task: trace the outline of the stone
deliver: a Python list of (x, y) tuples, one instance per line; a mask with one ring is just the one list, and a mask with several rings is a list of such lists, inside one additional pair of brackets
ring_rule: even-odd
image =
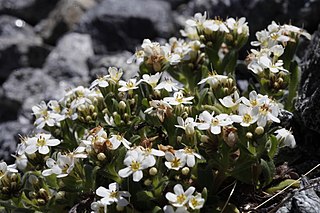
[(14, 16), (20, 18), (24, 20), (30, 24), (34, 25), (44, 18), (47, 17), (48, 13), (52, 10), (59, 0), (48, 0), (50, 1), (44, 0), (0, 0), (0, 14), (6, 14)]
[(0, 123), (3, 122), (12, 120), (16, 120), (17, 118), (18, 113), (21, 107), (21, 104), (18, 102), (14, 100), (11, 100), (4, 96), (2, 88), (0, 88), (0, 98), (1, 102), (0, 113)]
[(151, 0), (104, 0), (88, 11), (82, 18), (76, 29), (77, 32), (87, 33), (91, 35), (94, 43), (94, 49), (97, 54), (104, 54), (110, 51), (129, 50), (134, 51), (135, 47), (142, 42), (144, 38), (154, 39), (157, 37), (162, 37), (166, 38), (172, 35), (174, 27), (172, 21), (171, 8), (168, 2)]
[(31, 26), (26, 23), (22, 20), (11, 16), (4, 15), (0, 17), (0, 82), (4, 82), (6, 79), (14, 69), (22, 67), (29, 67), (27, 66), (40, 67), (44, 63), (45, 59), (51, 49), (45, 45), (44, 46), (41, 38), (35, 34)]
[(76, 33), (69, 33), (64, 36), (58, 43), (56, 47), (49, 55), (44, 65), (44, 71), (52, 77), (58, 82), (61, 81), (68, 81), (72, 84), (81, 84), (85, 85), (89, 79), (89, 70), (87, 64), (88, 59), (94, 55), (93, 51), (91, 39), (89, 35), (82, 34)]
[(64, 0), (59, 2), (56, 6), (50, 13), (47, 18), (42, 20), (35, 28), (36, 30), (47, 43), (51, 44), (55, 44), (66, 32), (71, 31), (74, 27), (80, 20), (80, 19), (87, 10), (95, 5), (97, 0)]
[(131, 64), (127, 64), (126, 61), (134, 54), (127, 51), (123, 51), (118, 53), (106, 55), (97, 55), (90, 58), (88, 62), (89, 66), (91, 69), (90, 74), (91, 80), (95, 80), (97, 76), (105, 75), (107, 74), (107, 70), (108, 68), (114, 66), (112, 67), (122, 68), (124, 72), (123, 78), (127, 80), (137, 75), (138, 70), (139, 72), (139, 67), (138, 65), (133, 63)]

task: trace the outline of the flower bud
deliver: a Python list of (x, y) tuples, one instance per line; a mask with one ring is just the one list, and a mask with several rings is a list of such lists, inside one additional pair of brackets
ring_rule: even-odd
[(123, 211), (124, 210), (124, 206), (121, 206), (117, 205), (116, 208), (117, 211)]
[(65, 192), (63, 191), (59, 191), (58, 193), (57, 191), (56, 198), (57, 199), (64, 199), (65, 197)]
[(189, 167), (184, 167), (181, 171), (183, 175), (188, 175), (190, 171)]
[(255, 133), (258, 135), (262, 135), (264, 132), (264, 128), (262, 126), (258, 126), (255, 130)]
[(37, 199), (37, 201), (38, 205), (42, 206), (46, 204), (46, 201), (45, 200), (40, 198), (41, 199)]
[(92, 121), (92, 117), (88, 115), (89, 116), (85, 116), (87, 117), (85, 118), (87, 122), (88, 122)]
[(39, 183), (39, 179), (34, 175), (30, 175), (28, 179), (31, 184), (33, 185), (37, 185)]
[(126, 106), (126, 103), (124, 101), (120, 101), (118, 105), (118, 108), (121, 110), (125, 110)]
[(101, 161), (105, 160), (106, 159), (106, 155), (103, 153), (99, 153), (97, 156), (98, 160)]
[(203, 143), (208, 142), (209, 141), (209, 137), (206, 135), (201, 135), (200, 141)]
[(247, 138), (250, 139), (254, 136), (253, 135), (251, 132), (247, 132), (246, 135)]
[(152, 176), (156, 175), (158, 172), (157, 168), (153, 167), (149, 169), (149, 174)]
[(146, 186), (150, 186), (152, 184), (152, 180), (148, 179), (147, 178), (144, 182), (145, 187)]
[(10, 177), (11, 181), (13, 182), (17, 182), (18, 178), (17, 174), (13, 173), (12, 173)]
[(48, 193), (44, 188), (40, 188), (39, 193), (40, 196), (46, 200), (48, 200), (48, 197), (49, 199)]
[(92, 112), (96, 111), (95, 110), (95, 106), (91, 104), (90, 106), (89, 104), (89, 110)]

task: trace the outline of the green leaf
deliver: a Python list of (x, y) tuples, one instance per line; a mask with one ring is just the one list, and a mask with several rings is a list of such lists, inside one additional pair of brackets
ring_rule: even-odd
[(286, 179), (275, 186), (271, 187), (266, 190), (267, 193), (272, 194), (273, 194), (278, 191), (283, 189), (292, 184), (293, 184), (292, 187), (297, 188), (301, 187), (300, 186), (300, 182), (296, 180), (290, 179)]
[(150, 191), (143, 190), (145, 191), (141, 191), (137, 192), (137, 201), (144, 201), (148, 200), (149, 201), (155, 199), (153, 193)]
[(261, 159), (261, 165), (260, 163), (262, 170), (262, 174), (264, 178), (263, 182), (263, 186), (268, 185), (273, 179), (275, 171), (275, 167), (273, 162), (272, 160), (268, 161), (266, 161), (263, 159)]
[(274, 135), (270, 135), (269, 139), (271, 140), (267, 141), (270, 143), (270, 148), (268, 154), (270, 159), (273, 159), (276, 154), (277, 154), (278, 150), (279, 141), (278, 140)]
[(293, 105), (294, 105), (293, 101), (297, 94), (297, 87), (299, 82), (299, 78), (300, 72), (298, 64), (295, 60), (294, 62), (291, 63), (290, 70), (290, 79), (289, 86), (288, 90), (289, 90), (288, 96), (285, 105), (285, 109), (289, 111), (292, 111), (293, 109)]

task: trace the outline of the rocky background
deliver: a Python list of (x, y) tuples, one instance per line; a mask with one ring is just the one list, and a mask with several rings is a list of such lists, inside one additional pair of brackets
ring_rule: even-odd
[[(179, 35), (179, 30), (184, 21), (195, 13), (207, 11), (210, 17), (220, 16), (221, 18), (246, 16), (251, 32), (251, 40), (254, 40), (254, 32), (263, 29), (274, 20), (280, 23), (291, 23), (300, 27), (304, 27), (309, 33), (314, 34), (312, 42), (303, 42), (298, 54), (301, 59), (302, 71), (302, 79), (296, 106), (297, 111), (292, 115), (288, 115), (284, 118), (294, 131), (298, 145), (292, 162), (296, 162), (295, 167), (303, 172), (311, 168), (319, 162), (320, 156), (319, 148), (320, 124), (320, 32), (318, 26), (320, 19), (320, 0), (0, 0), (0, 155), (0, 160), (12, 161), (10, 154), (14, 153), (19, 136), (33, 133), (35, 130), (32, 125), (33, 119), (30, 108), (42, 100), (59, 99), (64, 90), (79, 85), (87, 85), (100, 73), (104, 72), (107, 67), (112, 66), (123, 67), (128, 75), (136, 72), (138, 68), (134, 65), (127, 65), (126, 61), (143, 39), (160, 40)], [(245, 49), (241, 54), (242, 60), (247, 55)]]

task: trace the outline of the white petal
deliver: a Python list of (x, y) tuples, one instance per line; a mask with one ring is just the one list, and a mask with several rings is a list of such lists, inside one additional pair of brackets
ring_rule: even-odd
[(133, 172), (130, 167), (125, 167), (127, 168), (122, 169), (118, 172), (119, 176), (125, 178), (131, 175)]
[(100, 186), (96, 191), (96, 194), (101, 197), (106, 197), (110, 195), (110, 190), (109, 190), (104, 187)]
[(184, 194), (184, 192), (183, 188), (181, 184), (176, 184), (174, 187), (174, 191), (176, 195)]
[(133, 181), (135, 182), (139, 182), (143, 177), (143, 172), (140, 170), (139, 170), (133, 173)]
[(168, 192), (168, 194), (167, 192), (165, 196), (167, 199), (168, 200), (171, 202), (176, 202), (177, 200), (177, 195), (172, 193), (173, 192)]
[(45, 143), (49, 146), (56, 146), (60, 144), (61, 143), (60, 140), (56, 139), (51, 139), (47, 140), (47, 143)]
[(50, 151), (48, 146), (40, 146), (39, 149), (39, 153), (44, 154), (48, 154), (49, 152)]

